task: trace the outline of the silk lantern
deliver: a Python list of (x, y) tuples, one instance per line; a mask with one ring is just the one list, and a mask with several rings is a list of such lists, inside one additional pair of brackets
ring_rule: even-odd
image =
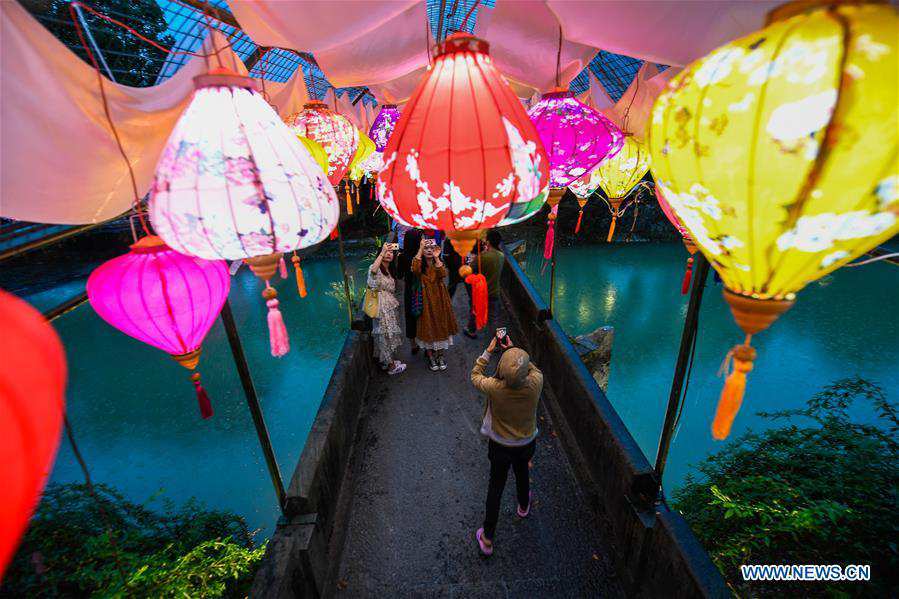
[(0, 478), (3, 482), (3, 497), (0, 501), (0, 578), (11, 559), (33, 513), (52, 467), (58, 446), (63, 419), (67, 370), (63, 346), (53, 328), (39, 312), (22, 300), (0, 290), (0, 329), (2, 336), (0, 347)]
[(762, 30), (722, 46), (679, 73), (653, 106), (649, 140), (653, 171), (659, 188), (694, 242), (719, 273), (725, 285), (724, 296), (747, 339), (728, 353), (734, 367), (726, 381), (711, 430), (715, 439), (726, 438), (741, 403), (746, 382), (756, 354), (750, 338), (766, 328), (794, 303), (796, 293), (810, 282), (828, 274), (899, 232), (899, 135), (896, 124), (899, 18), (895, 9), (885, 4), (804, 3), (787, 4), (769, 15), (769, 24)]
[(329, 165), (327, 175), (328, 179), (332, 186), (337, 186), (346, 174), (359, 142), (359, 136), (358, 131), (347, 118), (329, 109), (325, 103), (316, 100), (304, 105), (304, 109), (294, 117), (290, 125), (294, 132), (298, 135), (310, 138), (320, 144), (324, 149), (328, 156)]
[(150, 235), (142, 238), (132, 245), (129, 252), (106, 262), (92, 272), (87, 283), (87, 293), (91, 306), (104, 321), (127, 335), (170, 354), (175, 361), (192, 372), (191, 379), (194, 384), (202, 418), (209, 418), (213, 413), (210, 401), (200, 382), (200, 374), (196, 370), (200, 358), (202, 342), (221, 311), (230, 289), (230, 277), (225, 260), (210, 261), (182, 254), (169, 248), (160, 237)]
[(269, 262), (279, 263), (283, 253), (312, 245), (326, 238), (337, 222), (339, 211), (336, 195), (321, 169), (301, 142), (282, 121), (258, 91), (256, 81), (220, 68), (195, 78), (196, 92), (190, 104), (175, 126), (157, 166), (148, 204), (151, 220), (157, 233), (172, 250), (205, 259), (245, 259), (254, 273), (265, 282), (264, 296), (269, 310), (268, 320), (274, 356), (287, 352), (287, 338), (274, 290), (265, 275)]
[(537, 212), (544, 203), (549, 180), (547, 159), (538, 135), (520, 102), (491, 61), (486, 42), (462, 31), (448, 37), (437, 49), (433, 63), (410, 98), (384, 151), (384, 167), (378, 175), (377, 197), (387, 213), (401, 224), (425, 229), (446, 231), (456, 251), (462, 255), (469, 254), (481, 230), (522, 221)]
[(386, 104), (381, 106), (379, 113), (376, 115), (369, 132), (369, 136), (373, 141), (375, 145), (376, 151), (381, 152), (385, 150), (389, 139), (392, 134), (401, 115), (399, 108), (394, 104)]
[(626, 210), (628, 206), (623, 204), (631, 191), (638, 185), (649, 169), (649, 157), (648, 150), (643, 143), (632, 135), (625, 134), (624, 142), (619, 152), (603, 160), (595, 169), (597, 181), (607, 197), (606, 202), (612, 215), (612, 219), (607, 238), (607, 242), (611, 242), (614, 236), (617, 220)]
[(690, 237), (689, 232), (680, 221), (664, 197), (662, 192), (657, 186), (655, 192), (656, 198), (661, 209), (664, 214), (682, 237), (682, 241), (689, 254), (687, 261), (685, 273), (682, 280), (681, 291), (682, 295), (686, 295), (690, 287), (692, 276), (692, 272), (694, 261), (693, 255), (697, 252), (697, 247)]
[(349, 178), (354, 181), (359, 181), (365, 173), (364, 166), (365, 161), (376, 151), (375, 143), (365, 134), (359, 132), (359, 143), (356, 151), (350, 164), (349, 173)]
[(613, 156), (620, 150), (623, 140), (623, 134), (612, 122), (597, 111), (576, 99), (570, 91), (557, 88), (546, 94), (529, 109), (528, 114), (534, 123), (549, 159), (550, 165), (550, 195), (548, 201), (552, 209), (549, 215), (544, 257), (550, 260), (554, 243), (554, 226), (557, 214), (557, 206), (563, 195), (566, 186), (590, 171), (605, 158)]
[(326, 174), (328, 170), (328, 157), (323, 147), (317, 142), (309, 138), (301, 136), (297, 136), (298, 138), (305, 147), (317, 164), (321, 167), (323, 174)]

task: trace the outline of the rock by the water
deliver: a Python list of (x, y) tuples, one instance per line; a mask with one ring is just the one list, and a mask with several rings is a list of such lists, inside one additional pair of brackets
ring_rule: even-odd
[(614, 328), (610, 326), (603, 326), (590, 333), (573, 338), (572, 342), (578, 354), (602, 390), (606, 392), (607, 390), (611, 359), (611, 352), (614, 335)]

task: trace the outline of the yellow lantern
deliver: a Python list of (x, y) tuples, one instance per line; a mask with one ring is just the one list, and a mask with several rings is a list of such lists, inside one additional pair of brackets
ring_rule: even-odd
[(606, 202), (612, 214), (612, 220), (606, 242), (611, 242), (614, 235), (617, 220), (627, 209), (628, 205), (623, 205), (629, 194), (642, 179), (649, 169), (649, 155), (646, 147), (631, 134), (625, 133), (625, 140), (621, 150), (615, 155), (602, 161), (591, 173), (591, 177), (595, 175), (596, 181), (606, 194), (607, 198)]
[(355, 182), (359, 182), (366, 171), (361, 167), (365, 161), (376, 149), (374, 141), (360, 131), (359, 134), (359, 143), (355, 153), (350, 163), (349, 170), (349, 178)]
[(323, 147), (317, 142), (309, 138), (302, 136), (297, 136), (299, 139), (310, 153), (317, 164), (322, 168), (324, 174), (327, 175), (329, 162), (327, 154)]
[(665, 198), (725, 284), (724, 296), (747, 339), (731, 351), (735, 370), (727, 377), (712, 428), (715, 439), (726, 438), (739, 406), (756, 351), (750, 345), (751, 336), (763, 330), (794, 303), (795, 294), (807, 284), (835, 270), (899, 232), (899, 132), (897, 128), (897, 65), (898, 12), (890, 5), (808, 1), (785, 5), (771, 14), (765, 29), (727, 44), (685, 68), (654, 103), (649, 135), (653, 174)]

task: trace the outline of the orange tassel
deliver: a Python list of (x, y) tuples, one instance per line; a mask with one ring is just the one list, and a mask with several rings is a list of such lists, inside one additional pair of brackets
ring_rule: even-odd
[(307, 291), (303, 272), (300, 263), (300, 259), (295, 252), (291, 260), (292, 260), (295, 269), (297, 289), (300, 297), (304, 299), (307, 295)]
[(356, 205), (360, 205), (360, 193), (359, 186), (357, 185), (353, 187), (355, 187), (355, 201)]
[(345, 186), (345, 194), (347, 214), (349, 215), (353, 215), (353, 210), (352, 201), (349, 189), (349, 186)]
[(472, 296), (472, 310), (475, 316), (476, 329), (480, 330), (486, 325), (488, 318), (488, 291), (486, 277), (482, 274), (472, 274), (465, 277), (465, 282), (471, 286)]
[(753, 368), (753, 364), (756, 357), (756, 350), (749, 345), (751, 334), (743, 345), (736, 346), (729, 352), (722, 365), (721, 374), (727, 370), (732, 357), (733, 370), (728, 374), (721, 394), (712, 425), (712, 435), (717, 440), (722, 440), (728, 437), (734, 420), (740, 409), (745, 390), (747, 379), (747, 375)]
[(617, 214), (613, 214), (612, 220), (610, 226), (607, 238), (607, 242), (610, 243), (613, 238), (616, 226), (617, 220)]
[(583, 214), (583, 210), (582, 207), (579, 211), (578, 217), (575, 230), (575, 234), (578, 234), (581, 226), (582, 218)]

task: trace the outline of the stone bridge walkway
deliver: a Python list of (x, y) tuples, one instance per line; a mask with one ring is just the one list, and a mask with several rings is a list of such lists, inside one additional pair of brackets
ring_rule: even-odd
[[(484, 401), (469, 383), (469, 373), (475, 359), (487, 344), (483, 337), (475, 342), (460, 334), (446, 354), (448, 370), (431, 373), (420, 356), (411, 356), (407, 344), (398, 355), (410, 367), (400, 376), (377, 375), (370, 386), (350, 473), (350, 510), (336, 583), (329, 593), (341, 597), (613, 597), (623, 596), (593, 510), (587, 505), (549, 415), (542, 406), (538, 422), (540, 430), (532, 472), (533, 507), (530, 517), (520, 521), (515, 514), (514, 484), (511, 472), (504, 494), (493, 557), (482, 557), (473, 536), (483, 519), (488, 473), (486, 442), (479, 433)], [(461, 287), (454, 298), (457, 317), (463, 323), (468, 301)]]

